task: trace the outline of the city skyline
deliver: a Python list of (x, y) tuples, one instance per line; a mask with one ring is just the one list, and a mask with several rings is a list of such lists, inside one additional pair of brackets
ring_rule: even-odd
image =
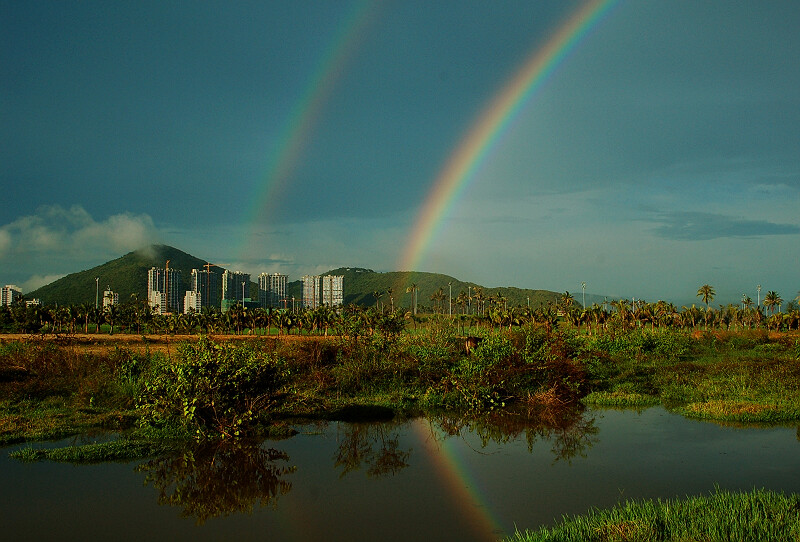
[(701, 284), (714, 285), (718, 304), (737, 303), (743, 294), (756, 298), (756, 284), (792, 300), (800, 287), (792, 264), (800, 257), (800, 126), (799, 7), (795, 2), (547, 1), (492, 4), (477, 2), (361, 2), (192, 6), (150, 1), (108, 9), (81, 2), (0, 3), (0, 98), (2, 161), (0, 176), (9, 203), (0, 210), (0, 278), (27, 291), (154, 242), (172, 245), (255, 277), (264, 269), (301, 278), (341, 267), (443, 273), (483, 285), (579, 292), (629, 298), (691, 302)]

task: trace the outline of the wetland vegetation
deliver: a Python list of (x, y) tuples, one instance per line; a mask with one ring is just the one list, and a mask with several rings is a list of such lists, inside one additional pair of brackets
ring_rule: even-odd
[[(550, 306), (527, 313), (501, 310), (496, 304), (481, 317), (432, 315), (418, 316), (378, 308), (310, 311), (257, 323), (243, 319), (232, 336), (208, 334), (217, 328), (197, 324), (188, 331), (205, 331), (197, 335), (138, 335), (139, 329), (126, 325), (124, 339), (110, 339), (108, 322), (94, 334), (44, 333), (5, 337), (0, 345), (0, 444), (9, 445), (104, 431), (112, 436), (90, 444), (47, 449), (24, 446), (13, 454), (17, 459), (77, 462), (147, 459), (154, 487), (171, 488), (181, 480), (165, 478), (211, 457), (212, 467), (224, 455), (241, 456), (246, 443), (268, 436), (289, 436), (298, 423), (369, 420), (406, 420), (418, 415), (439, 416), (443, 427), (481, 426), (491, 436), (492, 419), (513, 420), (522, 411), (526, 419), (550, 420), (545, 426), (549, 432), (584, 406), (642, 408), (656, 404), (687, 417), (731, 423), (800, 422), (800, 336), (789, 325), (778, 331), (740, 321), (736, 326), (712, 324), (710, 317), (684, 320), (693, 325), (681, 326), (675, 317), (642, 319), (622, 304), (615, 311), (583, 322), (569, 318), (572, 311)], [(600, 521), (610, 531), (600, 539), (679, 540), (651, 530), (681, 519), (666, 519), (661, 510), (677, 511), (675, 503), (636, 503), (625, 509), (628, 516), (597, 516), (571, 521), (572, 530)], [(261, 450), (270, 461), (255, 461), (266, 469), (259, 478), (266, 486), (251, 489), (269, 501), (280, 496), (289, 466), (276, 467), (281, 452)], [(756, 492), (739, 496), (741, 507), (766, 502), (780, 513), (792, 498)], [(580, 450), (591, 431), (582, 430), (574, 442), (566, 430), (562, 449), (569, 455), (571, 445)], [(384, 468), (403, 468), (402, 450), (375, 461)], [(715, 517), (727, 522), (723, 509), (733, 510), (728, 494), (711, 495), (720, 511)], [(472, 352), (465, 351), (466, 335), (480, 338)], [(189, 461), (183, 467), (166, 469), (159, 461)], [(571, 540), (568, 535), (552, 538), (539, 532), (530, 540)], [(208, 498), (201, 513), (213, 518), (213, 503)], [(519, 424), (522, 432), (529, 430), (530, 421)], [(181, 452), (177, 460), (166, 452)]]

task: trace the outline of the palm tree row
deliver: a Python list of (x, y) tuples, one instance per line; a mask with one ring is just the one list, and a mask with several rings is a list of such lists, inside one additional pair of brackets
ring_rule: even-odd
[[(406, 291), (412, 294), (412, 311), (395, 310), (391, 291), (387, 291), (392, 309), (379, 302), (384, 292), (374, 292), (376, 304), (372, 309), (350, 306), (335, 310), (327, 306), (295, 311), (285, 309), (249, 308), (236, 304), (225, 313), (204, 309), (200, 312), (160, 315), (134, 294), (126, 303), (99, 308), (91, 304), (47, 307), (22, 303), (0, 308), (0, 331), (9, 332), (65, 334), (100, 332), (101, 327), (109, 333), (230, 334), (270, 335), (274, 331), (279, 335), (295, 333), (326, 335), (351, 328), (353, 319), (361, 321), (366, 329), (375, 330), (387, 326), (397, 328), (397, 321), (418, 323), (416, 300), (417, 286), (413, 283)], [(475, 288), (470, 296), (462, 290), (454, 300), (460, 314), (453, 312), (460, 323), (468, 322), (470, 326), (509, 328), (530, 323), (543, 325), (551, 329), (560, 323), (591, 334), (611, 329), (627, 330), (636, 328), (715, 329), (736, 330), (766, 328), (772, 330), (800, 330), (800, 311), (794, 301), (781, 313), (783, 301), (778, 293), (770, 290), (764, 298), (763, 307), (755, 306), (749, 297), (743, 296), (741, 305), (731, 304), (714, 309), (710, 304), (716, 294), (713, 287), (704, 284), (696, 292), (706, 307), (684, 306), (679, 309), (672, 303), (621, 299), (582, 308), (567, 291), (555, 302), (542, 307), (510, 307), (502, 294), (485, 296), (481, 288)], [(435, 316), (444, 313), (444, 303), (448, 297), (441, 288), (431, 296)], [(795, 300), (800, 301), (800, 292)]]

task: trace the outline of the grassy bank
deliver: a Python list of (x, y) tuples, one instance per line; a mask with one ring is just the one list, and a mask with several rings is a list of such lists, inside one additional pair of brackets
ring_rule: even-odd
[[(479, 414), (516, 406), (557, 408), (573, 406), (580, 401), (590, 405), (639, 408), (660, 404), (675, 412), (696, 418), (742, 422), (792, 422), (800, 420), (800, 343), (796, 336), (770, 336), (762, 331), (693, 334), (672, 330), (609, 332), (595, 336), (528, 325), (510, 330), (482, 330), (482, 342), (468, 355), (456, 329), (442, 321), (413, 333), (381, 332), (356, 322), (337, 337), (311, 337), (292, 341), (261, 337), (214, 340), (205, 337), (159, 349), (143, 338), (144, 348), (117, 344), (104, 349), (74, 341), (25, 340), (0, 343), (0, 445), (39, 440), (53, 440), (99, 428), (122, 433), (124, 442), (96, 447), (88, 457), (148, 455), (148, 441), (212, 440), (290, 432), (292, 419), (344, 419), (411, 415), (444, 411)], [(43, 457), (38, 452), (25, 458)]]
[(800, 418), (800, 337), (788, 335), (770, 336), (764, 331), (699, 333), (691, 334), (668, 331), (635, 331), (619, 335), (582, 339), (580, 346), (588, 370), (592, 392), (583, 399), (586, 404), (619, 407), (643, 407), (660, 404), (673, 411), (692, 418), (743, 423), (795, 422)]
[(746, 493), (718, 491), (708, 496), (701, 496), (678, 500), (627, 502), (609, 510), (593, 510), (582, 516), (566, 518), (555, 527), (517, 533), (507, 542), (588, 542), (645, 541), (682, 542), (686, 541), (727, 542), (797, 541), (800, 537), (800, 496), (758, 490)]

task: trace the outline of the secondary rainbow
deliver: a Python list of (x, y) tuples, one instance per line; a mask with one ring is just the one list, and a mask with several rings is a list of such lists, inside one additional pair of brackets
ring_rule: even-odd
[(379, 10), (374, 2), (360, 1), (355, 3), (319, 61), (302, 94), (291, 109), (285, 126), (278, 139), (278, 143), (267, 164), (267, 170), (257, 188), (257, 192), (245, 220), (252, 230), (245, 237), (245, 242), (249, 241), (258, 219), (268, 215), (278, 202), (310, 136), (323, 107), (350, 60), (359, 48), (369, 26), (376, 20)]
[(549, 40), (530, 55), (521, 68), (491, 101), (453, 152), (435, 181), (415, 221), (409, 240), (398, 264), (397, 269), (411, 271), (416, 269), (429, 245), (436, 234), (449, 210), (472, 178), (483, 160), (487, 156), (511, 121), (565, 58), (596, 25), (618, 0), (594, 0), (588, 2), (570, 16)]

